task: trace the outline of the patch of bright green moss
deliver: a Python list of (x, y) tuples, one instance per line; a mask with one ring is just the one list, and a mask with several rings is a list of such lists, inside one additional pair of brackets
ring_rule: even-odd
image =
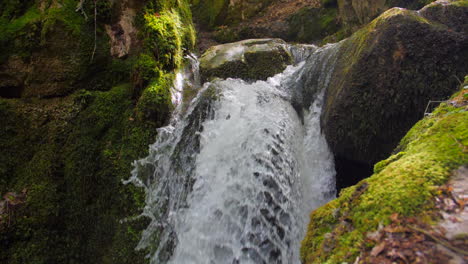
[(165, 11), (158, 14), (152, 14), (148, 13), (144, 15), (145, 21), (145, 30), (144, 34), (146, 39), (145, 44), (147, 49), (152, 51), (155, 53), (156, 61), (160, 63), (163, 68), (172, 69), (180, 67), (182, 60), (183, 53), (182, 48), (182, 26), (179, 15), (175, 12), (169, 11)]
[[(430, 116), (425, 118), (416, 124), (402, 140), (398, 149), (402, 151), (386, 160), (378, 163), (375, 168), (375, 174), (355, 186), (343, 190), (339, 198), (320, 208), (312, 213), (309, 227), (306, 237), (302, 243), (301, 256), (304, 263), (340, 263), (345, 261), (352, 262), (359, 253), (363, 241), (367, 232), (375, 231), (380, 224), (385, 225), (390, 223), (390, 216), (395, 213), (404, 216), (415, 216), (433, 208), (431, 198), (435, 195), (434, 188), (445, 183), (454, 169), (468, 162), (468, 155), (463, 149), (468, 143), (468, 113), (465, 109), (443, 104)], [(359, 192), (359, 186), (364, 186), (363, 191)]]

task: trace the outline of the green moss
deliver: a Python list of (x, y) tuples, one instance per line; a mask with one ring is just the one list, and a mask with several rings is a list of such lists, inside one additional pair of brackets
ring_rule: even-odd
[(30, 0), (5, 0), (1, 2), (0, 3), (0, 17), (3, 19), (9, 20), (22, 15), (26, 10), (34, 4), (34, 1)]
[(10, 40), (18, 35), (25, 27), (29, 25), (37, 22), (41, 20), (41, 15), (38, 9), (32, 6), (25, 14), (15, 19), (10, 20), (4, 17), (0, 18), (0, 26), (2, 29), (0, 32), (0, 42), (4, 42)]
[(176, 12), (168, 11), (157, 14), (146, 13), (144, 17), (145, 19), (145, 44), (147, 49), (153, 51), (155, 54), (156, 59), (162, 66), (169, 70), (180, 67), (183, 53), (182, 51), (181, 28), (182, 27), (180, 18)]
[(39, 40), (40, 28), (41, 15), (35, 7), (31, 7), (25, 14), (17, 18), (10, 20), (4, 17), (0, 17), (0, 46), (2, 46), (2, 52), (0, 55), (0, 63), (6, 60), (11, 53), (16, 53), (23, 57), (27, 57), (32, 49), (36, 47)]
[(171, 93), (170, 88), (172, 87), (173, 79), (173, 75), (169, 74), (160, 77), (157, 81), (152, 81), (144, 91), (138, 103), (137, 108), (137, 118), (142, 121), (145, 121), (153, 123), (159, 126), (163, 125), (167, 122), (173, 107), (171, 100)]
[(227, 43), (234, 42), (238, 40), (239, 40), (239, 35), (236, 31), (235, 29), (229, 28), (225, 26), (220, 26), (215, 29), (214, 36), (215, 40), (221, 43)]
[[(416, 124), (402, 140), (398, 149), (402, 151), (386, 160), (376, 164), (374, 175), (358, 184), (342, 191), (339, 198), (312, 213), (308, 233), (302, 244), (301, 255), (304, 263), (340, 263), (344, 261), (353, 261), (363, 246), (362, 242), (367, 232), (375, 231), (380, 224), (386, 225), (390, 223), (390, 216), (395, 213), (405, 217), (418, 215), (433, 208), (431, 198), (435, 195), (434, 188), (445, 183), (454, 169), (468, 162), (468, 155), (463, 149), (468, 143), (468, 113), (464, 109), (443, 104), (430, 116), (425, 118)], [(326, 232), (331, 234), (327, 240)]]
[(393, 155), (389, 158), (385, 160), (381, 161), (374, 165), (374, 174), (381, 172), (381, 171), (391, 163), (399, 159), (407, 153), (403, 152), (398, 152), (397, 154)]
[(45, 39), (46, 34), (59, 22), (65, 26), (66, 30), (73, 34), (78, 35), (80, 34), (85, 23), (85, 19), (80, 13), (75, 11), (76, 7), (76, 2), (72, 0), (63, 0), (61, 6), (48, 8), (43, 15), (43, 24), (42, 35)]
[(304, 8), (290, 17), (289, 20), (289, 37), (298, 41), (307, 42), (316, 41), (333, 34), (339, 30), (338, 20), (337, 18), (338, 12), (337, 7), (327, 5), (323, 8)]
[(180, 68), (183, 58), (184, 50), (189, 50), (194, 47), (196, 35), (192, 22), (192, 16), (188, 5), (186, 1), (159, 1), (151, 2), (146, 6), (142, 24), (144, 46), (147, 51), (153, 53), (156, 61), (160, 64), (160, 68), (168, 71), (175, 69)]
[[(97, 48), (93, 61), (90, 60), (94, 45), (94, 21), (75, 11), (77, 1), (64, 0), (40, 10), (33, 4), (24, 5), (24, 11), (8, 14), (2, 9), (0, 40), (9, 49), (2, 53), (2, 59), (25, 52), (25, 57), (37, 50), (45, 58), (60, 58), (67, 65), (76, 63), (76, 69), (67, 78), (70, 82), (69, 92), (60, 98), (42, 99), (0, 99), (0, 149), (9, 149), (0, 156), (0, 194), (10, 191), (19, 192), (25, 188), (28, 193), (26, 205), (15, 212), (15, 217), (10, 226), (0, 226), (1, 263), (146, 263), (145, 251), (138, 252), (134, 250), (140, 238), (140, 233), (148, 224), (148, 219), (136, 217), (144, 205), (144, 190), (132, 186), (124, 186), (121, 181), (129, 177), (132, 161), (147, 155), (148, 145), (154, 142), (157, 126), (162, 125), (169, 117), (172, 107), (170, 99), (170, 89), (173, 77), (172, 71), (182, 66), (182, 57), (185, 51), (194, 47), (195, 33), (191, 20), (190, 10), (187, 1), (149, 1), (141, 16), (142, 44), (141, 56), (131, 56), (126, 59), (114, 59), (109, 57), (109, 44), (101, 23), (109, 20), (110, 5), (108, 1), (98, 1), (98, 29)], [(140, 91), (130, 84), (132, 73), (134, 78), (142, 80)], [(94, 10), (93, 1), (86, 1), (85, 11)], [(25, 48), (19, 49), (21, 42), (32, 39)], [(73, 93), (80, 88), (86, 89)]]
[(2, 192), (27, 190), (27, 199), (26, 206), (16, 213), (15, 219), (10, 227), (0, 226), (0, 242), (4, 246), (0, 255), (0, 262), (5, 263), (145, 263), (144, 252), (133, 251), (140, 239), (139, 233), (147, 224), (147, 220), (143, 218), (119, 224), (121, 219), (138, 215), (144, 204), (143, 191), (133, 186), (123, 186), (120, 181), (129, 177), (132, 161), (146, 155), (150, 143), (154, 142), (156, 130), (154, 124), (135, 121), (131, 86), (127, 84), (114, 87), (109, 91), (81, 91), (64, 99), (32, 100), (0, 100), (0, 115), (5, 122), (0, 131), (0, 148), (9, 150), (9, 155), (0, 155), (0, 179)]
[(456, 1), (451, 4), (453, 5), (463, 7), (468, 7), (468, 1), (466, 0), (458, 0), (460, 1)]
[(145, 53), (141, 53), (143, 54), (140, 54), (134, 68), (134, 79), (139, 81), (140, 82), (145, 86), (154, 78), (160, 78), (162, 73), (159, 67), (160, 66), (157, 61), (153, 58), (153, 56)]
[(211, 0), (207, 1), (193, 0), (191, 2), (193, 6), (193, 11), (197, 18), (200, 19), (200, 22), (209, 27), (219, 26), (223, 20), (222, 14), (224, 14), (227, 10), (227, 6), (229, 3), (229, 1), (221, 0)]

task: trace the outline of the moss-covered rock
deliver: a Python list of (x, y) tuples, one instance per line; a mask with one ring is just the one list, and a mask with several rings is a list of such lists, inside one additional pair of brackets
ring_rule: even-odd
[(0, 106), (3, 123), (0, 144), (3, 149), (9, 149), (8, 155), (1, 155), (0, 176), (2, 194), (8, 191), (27, 190), (27, 199), (24, 207), (12, 214), (10, 224), (0, 226), (0, 239), (2, 246), (0, 260), (5, 263), (144, 263), (144, 252), (133, 251), (139, 239), (138, 232), (142, 230), (146, 221), (142, 220), (118, 223), (125, 218), (138, 215), (143, 205), (144, 198), (140, 190), (121, 184), (122, 180), (128, 178), (132, 160), (144, 156), (148, 145), (155, 140), (155, 126), (135, 120), (131, 86), (127, 84), (118, 86), (106, 92), (95, 92), (81, 91), (65, 98), (27, 100), (23, 99), (1, 99)]
[(200, 60), (200, 68), (202, 79), (209, 80), (216, 77), (223, 78), (241, 78), (251, 80), (264, 80), (274, 75), (283, 71), (287, 65), (292, 63), (292, 57), (287, 47), (285, 42), (279, 39), (256, 39), (215, 46), (210, 48), (203, 54)]
[(468, 112), (466, 108), (467, 99), (461, 99), (466, 102), (457, 107), (444, 103), (433, 112), (415, 125), (401, 141), (395, 155), (375, 165), (375, 173), (369, 178), (360, 182), (356, 185), (342, 190), (338, 198), (312, 212), (306, 238), (302, 241), (301, 256), (303, 263), (353, 263), (360, 252), (369, 252), (376, 245), (365, 242), (366, 236), (379, 228), (379, 224), (385, 226), (391, 222), (392, 215), (404, 217), (417, 216), (429, 222), (431, 218), (423, 216), (435, 208), (433, 197), (437, 195), (437, 187), (445, 183), (449, 178), (453, 170), (468, 162), (468, 155), (465, 148), (468, 143)]
[[(25, 203), (4, 215), (5, 211), (0, 211), (0, 263), (147, 263), (144, 251), (135, 251), (141, 232), (149, 222), (144, 218), (137, 218), (144, 204), (143, 190), (121, 184), (130, 175), (132, 161), (147, 155), (148, 145), (155, 141), (157, 128), (168, 120), (172, 108), (170, 93), (174, 70), (181, 66), (184, 52), (193, 48), (195, 37), (188, 1), (140, 1), (127, 0), (119, 2), (103, 0), (83, 2), (82, 10), (77, 10), (78, 0), (30, 1), (9, 0), (0, 2), (0, 42), (2, 49), (0, 60), (0, 149), (5, 150), (0, 153), (0, 195), (10, 192), (25, 194)], [(96, 2), (96, 24), (93, 23)], [(124, 47), (123, 54), (114, 51)]]
[(288, 20), (288, 34), (287, 38), (295, 41), (307, 43), (319, 41), (327, 36), (335, 34), (339, 29), (338, 10), (335, 6), (328, 4), (327, 6), (319, 8), (304, 8), (290, 16)]
[(464, 0), (465, 1), (455, 1), (450, 4), (445, 4), (437, 2), (428, 5), (421, 9), (420, 14), (429, 20), (443, 24), (447, 26), (452, 30), (465, 34), (468, 34), (468, 25), (466, 22), (468, 19), (468, 1)]
[(12, 17), (4, 16), (0, 18), (0, 23), (2, 30), (0, 34), (0, 45), (4, 48), (0, 57), (0, 69), (2, 73), (0, 80), (0, 90), (15, 89), (20, 96), (39, 97), (62, 96), (73, 91), (74, 86), (83, 72), (83, 65), (88, 64), (91, 57), (92, 45), (92, 35), (84, 35), (87, 29), (85, 20), (75, 9), (76, 4), (72, 1), (63, 1), (62, 6), (58, 7), (51, 5), (43, 9), (39, 9), (38, 5), (32, 5), (23, 13), (18, 12)]
[[(431, 21), (412, 11), (395, 8), (387, 11), (363, 29), (357, 32), (343, 43), (326, 98), (322, 121), (324, 132), (339, 166), (340, 160), (348, 160), (365, 163), (371, 165), (386, 156), (393, 150), (404, 133), (422, 116), (429, 100), (446, 100), (457, 87), (459, 79), (466, 74), (468, 55), (466, 48), (468, 41), (467, 35), (457, 32), (446, 25)], [(343, 175), (338, 175), (338, 183), (347, 177), (350, 172), (345, 171)]]

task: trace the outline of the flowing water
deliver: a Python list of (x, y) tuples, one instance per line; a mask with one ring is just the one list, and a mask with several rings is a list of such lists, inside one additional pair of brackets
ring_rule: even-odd
[[(299, 263), (300, 242), (305, 234), (309, 213), (335, 196), (334, 168), (333, 159), (320, 128), (320, 116), (324, 94), (333, 71), (339, 43), (318, 49), (312, 46), (294, 46), (291, 50), (296, 59), (295, 65), (288, 66), (285, 71), (265, 81), (248, 82), (238, 79), (217, 80), (211, 83), (205, 83), (187, 108), (178, 107), (169, 126), (159, 129), (157, 142), (150, 146), (150, 155), (144, 159), (135, 162), (130, 182), (146, 189), (146, 206), (143, 214), (152, 220), (142, 237), (138, 248), (151, 248), (151, 263), (197, 264), (226, 263)], [(181, 101), (181, 91), (185, 85), (196, 86), (199, 79), (198, 74), (180, 74), (177, 79), (173, 95), (175, 104)]]

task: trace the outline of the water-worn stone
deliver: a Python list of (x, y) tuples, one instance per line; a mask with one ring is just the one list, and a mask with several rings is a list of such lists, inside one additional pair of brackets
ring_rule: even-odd
[(284, 41), (280, 39), (253, 39), (233, 43), (215, 46), (207, 50), (202, 56), (200, 62), (200, 68), (202, 79), (206, 81), (216, 77), (223, 78), (239, 78), (251, 80), (264, 80), (274, 75), (283, 71), (287, 65), (292, 63), (292, 57)]
[[(458, 16), (450, 18), (445, 12), (447, 3), (436, 3), (430, 14), (425, 10), (420, 16), (417, 12), (399, 8), (390, 9), (344, 42), (338, 59), (338, 63), (328, 91), (322, 121), (325, 134), (339, 164), (340, 160), (360, 162), (371, 165), (387, 156), (396, 146), (399, 140), (413, 124), (423, 116), (425, 108), (429, 100), (444, 100), (456, 90), (460, 80), (467, 73), (468, 65), (468, 36), (457, 29), (464, 24), (457, 23)], [(458, 1), (451, 4), (454, 13), (467, 13), (467, 7), (455, 4), (464, 1)], [(428, 19), (433, 17), (445, 17), (436, 22)], [(437, 14), (439, 10), (444, 16)], [(427, 14), (427, 19), (421, 15)]]

